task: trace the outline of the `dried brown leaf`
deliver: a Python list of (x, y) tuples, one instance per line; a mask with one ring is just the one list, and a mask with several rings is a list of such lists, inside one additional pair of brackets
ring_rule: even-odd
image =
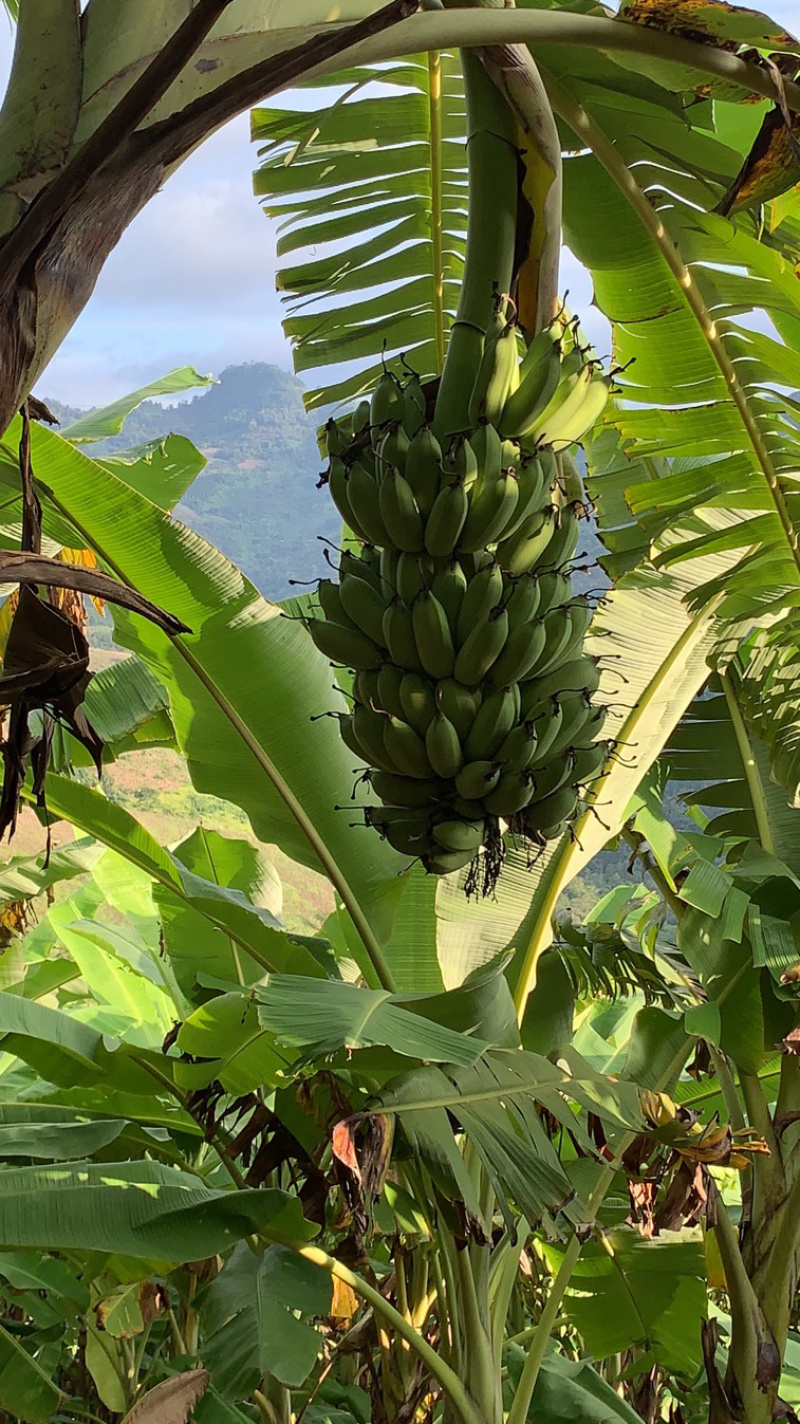
[(208, 1371), (202, 1367), (170, 1378), (151, 1389), (126, 1415), (121, 1424), (188, 1424), (189, 1416), (206, 1391), (210, 1378)]

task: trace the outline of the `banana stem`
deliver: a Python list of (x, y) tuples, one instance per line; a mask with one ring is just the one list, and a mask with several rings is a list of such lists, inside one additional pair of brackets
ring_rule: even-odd
[(492, 314), (493, 292), (508, 292), (512, 280), (516, 234), (518, 167), (516, 126), (509, 105), (476, 56), (464, 50), (461, 55), (467, 113), (468, 195), (468, 224), (465, 264), (457, 314), (451, 330), (435, 415), (435, 430), (440, 436), (467, 429), (469, 398), (482, 354), (484, 333)]
[(521, 130), (521, 147), (524, 172), (520, 197), (532, 209), (532, 227), (528, 250), (524, 255), (518, 272), (516, 297), (520, 323), (529, 340), (552, 321), (558, 311), (559, 299), (558, 287), (561, 240), (563, 183), (561, 144), (556, 123), (546, 90), (538, 69), (528, 49), (519, 45), (491, 46), (479, 52), (486, 70), (505, 98), (516, 117)]

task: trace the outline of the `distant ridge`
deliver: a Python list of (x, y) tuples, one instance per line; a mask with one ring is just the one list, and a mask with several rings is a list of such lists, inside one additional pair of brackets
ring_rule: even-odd
[[(121, 436), (87, 448), (88, 453), (113, 453), (160, 438), (171, 432), (187, 436), (207, 457), (207, 465), (176, 510), (177, 517), (218, 547), (252, 579), (266, 597), (277, 600), (290, 596), (289, 578), (304, 580), (322, 575), (326, 568), (318, 535), (337, 542), (342, 525), (325, 491), (314, 488), (322, 465), (315, 439), (316, 420), (304, 413), (301, 385), (294, 376), (268, 363), (248, 363), (223, 369), (218, 382), (193, 398), (168, 407), (149, 400), (129, 415)], [(45, 397), (48, 404), (64, 425), (85, 413)]]

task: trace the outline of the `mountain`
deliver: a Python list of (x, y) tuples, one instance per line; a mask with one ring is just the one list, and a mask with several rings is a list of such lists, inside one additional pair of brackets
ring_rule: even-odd
[[(317, 535), (338, 542), (342, 525), (325, 490), (315, 490), (322, 463), (315, 440), (316, 421), (304, 412), (301, 385), (292, 375), (264, 362), (226, 367), (216, 384), (193, 398), (168, 407), (148, 400), (130, 414), (120, 436), (88, 447), (88, 453), (112, 453), (158, 439), (172, 432), (188, 437), (206, 456), (207, 464), (175, 512), (180, 519), (220, 549), (250, 577), (266, 597), (277, 600), (290, 596), (289, 579), (308, 580), (324, 574), (326, 567)], [(84, 412), (46, 400), (64, 426)]]

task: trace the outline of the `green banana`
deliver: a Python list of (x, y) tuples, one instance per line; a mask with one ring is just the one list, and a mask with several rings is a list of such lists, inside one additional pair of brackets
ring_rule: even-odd
[(317, 648), (334, 663), (339, 663), (354, 669), (368, 669), (380, 666), (382, 656), (380, 650), (372, 640), (359, 630), (322, 620), (310, 619), (306, 625)]
[(375, 480), (357, 460), (351, 467), (348, 485), (348, 496), (355, 519), (371, 543), (381, 546), (390, 545), (394, 542), (390, 538), (380, 512), (378, 486)]
[(459, 772), (463, 763), (463, 756), (458, 732), (452, 722), (438, 710), (428, 725), (425, 740), (425, 746), (428, 759), (436, 774), (444, 778), (452, 778)]
[(367, 534), (359, 527), (350, 503), (348, 490), (349, 480), (349, 473), (342, 459), (338, 456), (334, 456), (330, 462), (327, 481), (330, 494), (343, 521), (353, 532), (358, 538), (365, 539)]
[(399, 697), (403, 718), (420, 736), (424, 737), (436, 711), (433, 689), (430, 683), (417, 673), (405, 673), (400, 680)]
[(353, 693), (355, 700), (365, 706), (373, 704), (379, 707), (383, 706), (379, 696), (380, 674), (374, 670), (359, 670), (354, 673), (353, 682)]
[(403, 402), (404, 406), (403, 425), (405, 431), (410, 438), (415, 435), (425, 420), (427, 405), (426, 397), (418, 376), (414, 373), (403, 388)]
[(584, 691), (590, 694), (596, 690), (599, 683), (599, 670), (596, 660), (587, 653), (583, 656), (561, 666), (545, 676), (536, 679), (530, 685), (536, 688), (537, 699), (543, 702), (564, 692), (575, 691)]
[(446, 851), (476, 853), (482, 844), (485, 828), (485, 820), (466, 821), (459, 818), (440, 822), (432, 827), (432, 836), (435, 842)]
[(443, 486), (436, 497), (427, 519), (424, 538), (425, 548), (428, 554), (435, 557), (450, 558), (453, 554), (468, 514), (469, 505), (467, 492), (462, 482), (456, 481)]
[(443, 850), (430, 853), (424, 858), (424, 863), (430, 874), (445, 875), (459, 871), (473, 859), (473, 851), (463, 851), (447, 852)]
[(456, 632), (456, 641), (459, 646), (463, 644), (477, 624), (481, 623), (486, 619), (493, 608), (500, 604), (504, 587), (502, 571), (497, 563), (492, 562), (473, 575), (468, 585), (459, 611)]
[(380, 554), (374, 562), (370, 555), (375, 551), (365, 547), (361, 551), (360, 556), (347, 549), (342, 552), (338, 568), (340, 585), (349, 576), (360, 578), (374, 587), (378, 592), (382, 592), (384, 587), (382, 582), (380, 570)]
[(609, 752), (609, 745), (605, 742), (597, 742), (586, 746), (574, 749), (574, 758), (572, 774), (573, 785), (584, 785), (598, 774), (608, 758)]
[(519, 498), (518, 480), (514, 473), (506, 471), (491, 483), (479, 486), (471, 502), (468, 515), (458, 541), (458, 549), (470, 552), (486, 547), (502, 537), (514, 514)]
[(383, 744), (387, 755), (394, 768), (404, 775), (417, 778), (431, 778), (434, 773), (426, 753), (424, 740), (405, 722), (393, 717), (381, 719), (383, 723)]
[(400, 558), (403, 557), (395, 548), (388, 547), (380, 550), (379, 572), (380, 576), (380, 591), (386, 602), (398, 590), (397, 586), (398, 580), (397, 576)]
[(441, 780), (435, 778), (424, 780), (404, 776), (394, 773), (375, 770), (370, 773), (369, 781), (376, 794), (386, 806), (409, 807), (428, 807), (440, 799), (445, 788)]
[(435, 575), (431, 587), (431, 591), (445, 609), (452, 634), (456, 636), (459, 613), (468, 585), (462, 564), (454, 558), (445, 568)]
[(410, 442), (402, 424), (398, 421), (392, 421), (384, 430), (375, 448), (375, 458), (379, 482), (391, 467), (403, 472), (406, 456)]
[(420, 858), (428, 854), (432, 848), (432, 842), (425, 831), (415, 830), (413, 822), (400, 822), (388, 826), (383, 834), (387, 841), (398, 853), (416, 858)]
[(538, 767), (542, 763), (559, 756), (570, 747), (588, 739), (592, 733), (590, 721), (593, 710), (585, 699), (582, 693), (567, 694), (557, 702), (560, 715), (559, 720), (560, 725), (554, 734), (548, 724), (548, 735), (543, 754), (538, 748), (534, 765)]
[(539, 431), (539, 439), (559, 450), (578, 442), (591, 430), (603, 414), (609, 398), (611, 382), (610, 377), (597, 377), (589, 366), (588, 380), (583, 379), (583, 371), (572, 392), (559, 411), (555, 412)]
[(478, 489), (499, 477), (502, 467), (503, 446), (496, 428), (484, 420), (471, 436), (470, 443), (478, 465), (478, 474), (476, 484)]
[(528, 713), (525, 709), (525, 698), (523, 689), (523, 709), (521, 716), (526, 717), (535, 729), (537, 741), (535, 754), (530, 764), (532, 769), (545, 765), (556, 752), (557, 747), (568, 745), (572, 735), (571, 730), (565, 718), (562, 705), (552, 699), (546, 704), (532, 707)]
[(495, 426), (499, 426), (501, 415), (518, 376), (519, 365), (518, 330), (515, 321), (507, 321), (496, 339), (486, 342), (470, 398), (468, 410), (470, 422), (474, 427), (482, 417)]
[(528, 677), (532, 679), (539, 676), (544, 676), (561, 662), (566, 661), (564, 654), (570, 642), (572, 629), (569, 607), (563, 606), (546, 615), (542, 621), (545, 635), (537, 659), (529, 665)]
[(519, 709), (519, 697), (511, 687), (503, 686), (488, 696), (482, 703), (464, 743), (464, 755), (469, 762), (494, 758), (504, 740), (515, 723)]
[(522, 826), (526, 834), (534, 838), (553, 839), (560, 830), (562, 823), (573, 817), (579, 798), (573, 786), (565, 786), (543, 800), (527, 806), (521, 818)]
[(481, 703), (481, 693), (474, 689), (469, 689), (453, 679), (446, 679), (437, 683), (436, 694), (437, 707), (455, 727), (461, 742), (465, 740), (473, 723)]
[(442, 471), (445, 481), (460, 481), (467, 490), (476, 482), (479, 471), (478, 461), (469, 439), (464, 433), (454, 436), (442, 460)]
[(399, 599), (394, 599), (385, 610), (383, 621), (383, 641), (388, 649), (391, 660), (398, 666), (406, 670), (420, 672), (424, 670), (418, 654), (413, 628), (411, 610)]
[(554, 335), (552, 325), (539, 333), (531, 343), (520, 371), (520, 380), (517, 389), (509, 394), (504, 404), (499, 420), (499, 428), (502, 435), (521, 437), (526, 435), (549, 404), (556, 392), (561, 378), (561, 358), (560, 331)]
[(426, 556), (416, 556), (406, 552), (401, 552), (398, 557), (396, 571), (396, 590), (404, 601), (410, 605), (420, 592), (431, 586), (435, 576), (435, 563)]
[(537, 742), (535, 725), (529, 722), (517, 725), (511, 729), (497, 751), (497, 758), (504, 766), (516, 771), (523, 771), (528, 769), (535, 759), (537, 751)]
[(546, 481), (541, 458), (530, 455), (524, 457), (520, 464), (517, 475), (518, 491), (518, 500), (512, 516), (503, 532), (503, 539), (507, 540), (513, 536), (525, 521), (541, 510), (545, 495)]
[(545, 644), (546, 633), (542, 619), (528, 624), (519, 624), (510, 631), (504, 647), (489, 673), (489, 680), (495, 687), (503, 687), (523, 680), (529, 676), (529, 671), (535, 666)]
[(474, 686), (481, 682), (502, 651), (508, 634), (508, 615), (502, 607), (495, 607), (485, 620), (474, 627), (458, 651), (453, 672), (456, 680), (468, 686)]
[(420, 662), (427, 673), (437, 680), (448, 678), (454, 673), (455, 652), (450, 627), (445, 609), (433, 593), (425, 590), (415, 599), (412, 608), (412, 623)]
[(404, 413), (404, 404), (402, 388), (396, 378), (385, 369), (378, 381), (372, 396), (370, 411), (370, 423), (374, 430), (379, 432), (384, 425), (393, 420), (402, 420)]
[(529, 772), (516, 770), (506, 772), (501, 776), (495, 789), (484, 797), (484, 806), (489, 813), (505, 817), (516, 814), (528, 805), (533, 793), (533, 783)]
[(524, 574), (514, 579), (511, 585), (511, 591), (505, 600), (505, 606), (509, 616), (509, 626), (511, 631), (519, 626), (528, 624), (535, 616), (540, 607), (541, 581), (533, 574)]
[(340, 595), (340, 585), (326, 579), (320, 579), (317, 588), (317, 596), (323, 613), (328, 621), (347, 627), (356, 627), (355, 623), (350, 618), (343, 607)]
[(574, 557), (577, 549), (579, 535), (578, 522), (573, 510), (569, 506), (559, 511), (556, 521), (556, 526), (546, 551), (541, 558), (543, 566), (559, 569), (568, 564)]
[(556, 608), (569, 602), (572, 595), (569, 578), (558, 570), (548, 570), (537, 575), (540, 591), (540, 607), (544, 610), (552, 611)]
[(353, 728), (356, 740), (361, 747), (364, 759), (373, 766), (385, 771), (391, 771), (395, 768), (392, 759), (385, 745), (383, 734), (383, 724), (386, 718), (377, 716), (370, 710), (357, 704), (353, 713)]
[(411, 440), (406, 456), (403, 473), (412, 490), (422, 517), (426, 519), (440, 490), (442, 450), (438, 441), (428, 426), (424, 424)]
[(386, 605), (384, 598), (368, 583), (359, 578), (352, 577), (346, 579), (340, 587), (340, 601), (350, 620), (379, 646), (383, 646), (383, 621)]
[[(377, 696), (372, 698), (373, 705), (379, 710), (400, 717), (404, 716), (400, 693), (404, 675), (402, 669), (387, 661), (382, 666), (377, 676)], [(365, 705), (370, 706), (369, 701)]]
[(339, 733), (348, 750), (363, 764), (364, 758), (360, 743), (356, 739), (353, 727), (353, 718), (349, 715), (343, 715), (339, 717)]
[(547, 556), (549, 546), (556, 529), (556, 513), (553, 507), (549, 507), (525, 521), (513, 536), (499, 544), (496, 557), (503, 568), (512, 574), (516, 575), (528, 572)]
[(455, 777), (456, 788), (460, 796), (468, 800), (479, 800), (495, 789), (500, 779), (502, 769), (500, 765), (485, 760), (465, 764)]
[(531, 768), (531, 775), (533, 779), (533, 791), (530, 799), (534, 803), (544, 800), (565, 785), (570, 784), (575, 780), (572, 774), (574, 758), (568, 751), (567, 754), (554, 760), (549, 759), (545, 765)]
[(410, 485), (395, 467), (389, 467), (382, 480), (379, 490), (379, 508), (381, 519), (389, 535), (391, 543), (401, 551), (412, 554), (421, 552), (424, 546), (424, 529), (423, 522)]
[(353, 414), (353, 419), (352, 423), (354, 436), (358, 436), (367, 431), (370, 425), (371, 411), (371, 404), (369, 400), (365, 398), (360, 401)]
[(574, 348), (562, 356), (558, 384), (549, 401), (538, 411), (536, 416), (526, 429), (526, 437), (544, 444), (548, 443), (541, 438), (540, 432), (570, 398), (582, 373), (586, 368), (582, 353), (579, 348)]

